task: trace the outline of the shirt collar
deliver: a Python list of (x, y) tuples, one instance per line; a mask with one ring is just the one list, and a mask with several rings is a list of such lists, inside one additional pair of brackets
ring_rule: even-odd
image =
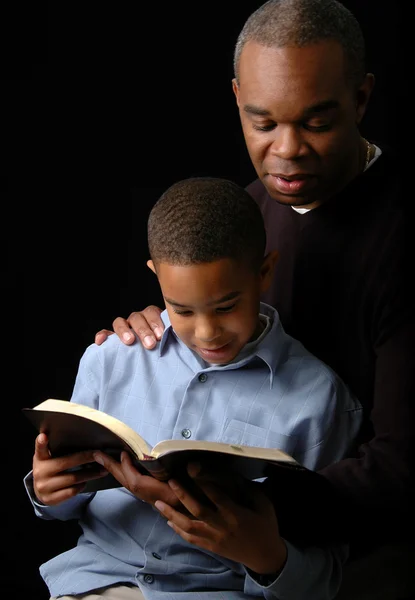
[(165, 328), (159, 345), (159, 356), (161, 357), (165, 348), (168, 339), (173, 331), (168, 314), (167, 309), (165, 309), (161, 314), (161, 318), (163, 322)]
[[(220, 366), (208, 366), (204, 371), (221, 370), (228, 370), (238, 368), (246, 365), (256, 358), (260, 359), (268, 366), (270, 374), (270, 388), (272, 387), (274, 375), (282, 358), (285, 344), (284, 334), (277, 311), (270, 305), (260, 302), (260, 313), (268, 316), (271, 320), (272, 325), (269, 331), (264, 337), (253, 349), (251, 353), (244, 357), (239, 361), (234, 361), (228, 365)], [(175, 340), (182, 345), (183, 343), (174, 332), (168, 316), (166, 308), (160, 315), (165, 327), (159, 346), (158, 352), (161, 358), (165, 350), (168, 340)]]

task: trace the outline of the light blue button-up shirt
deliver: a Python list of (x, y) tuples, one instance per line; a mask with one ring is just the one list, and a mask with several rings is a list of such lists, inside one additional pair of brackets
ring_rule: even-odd
[[(93, 344), (87, 348), (81, 359), (71, 400), (103, 411), (123, 421), (138, 432), (152, 446), (165, 439), (199, 439), (257, 446), (281, 448), (310, 469), (316, 470), (349, 454), (362, 421), (362, 407), (331, 369), (306, 351), (302, 345), (285, 333), (275, 309), (261, 303), (261, 313), (269, 317), (271, 324), (266, 335), (229, 365), (222, 366), (208, 365), (179, 339), (172, 329), (166, 311), (161, 314), (166, 328), (160, 344), (152, 351), (146, 350), (138, 343), (127, 347), (114, 334), (101, 347)], [(327, 600), (334, 597), (341, 580), (341, 565), (347, 557), (347, 547), (312, 548), (304, 551), (287, 542), (288, 558), (283, 570), (271, 585), (264, 587), (255, 581), (242, 565), (187, 543), (170, 528), (155, 508), (137, 498), (124, 488), (120, 488), (79, 495), (57, 506), (44, 506), (35, 500), (30, 472), (23, 480), (37, 515), (45, 519), (78, 519), (83, 531), (76, 546), (41, 565), (40, 570), (52, 596), (80, 594), (96, 588), (124, 582), (138, 585), (148, 600), (231, 600), (261, 597), (271, 600)]]

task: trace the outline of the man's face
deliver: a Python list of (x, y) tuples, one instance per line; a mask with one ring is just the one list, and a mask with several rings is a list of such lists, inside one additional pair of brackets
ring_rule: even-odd
[(249, 41), (241, 52), (239, 68), (239, 86), (233, 80), (233, 88), (237, 99), (243, 131), (248, 150), (255, 169), (270, 195), (280, 203), (298, 206), (319, 204), (339, 190), (360, 171), (362, 157), (358, 124), (363, 116), (371, 90), (372, 80), (367, 77), (358, 93), (345, 75), (345, 58), (341, 46), (332, 40), (300, 48), (293, 47), (269, 48)]
[[(187, 266), (172, 265), (167, 263), (158, 263), (156, 271), (171, 323), (176, 333), (186, 345), (197, 353), (208, 363), (225, 364), (233, 360), (245, 345), (249, 341), (259, 333), (259, 304), (262, 291), (264, 278), (261, 273), (229, 259), (222, 259), (214, 262)], [(149, 261), (149, 265), (154, 271), (154, 265)]]

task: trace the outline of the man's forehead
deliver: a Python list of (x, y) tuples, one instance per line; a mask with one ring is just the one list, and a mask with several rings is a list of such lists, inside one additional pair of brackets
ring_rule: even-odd
[(294, 103), (305, 111), (309, 111), (326, 103), (334, 105), (349, 86), (345, 76), (344, 55), (340, 44), (327, 42), (299, 48), (295, 47), (273, 48), (251, 42), (247, 43), (241, 54), (238, 84), (242, 109), (258, 114), (272, 111), (275, 104)]
[(239, 82), (260, 80), (268, 76), (289, 81), (301, 78), (307, 81), (315, 75), (321, 75), (326, 76), (344, 73), (346, 56), (340, 44), (334, 40), (325, 40), (320, 42), (301, 47), (295, 46), (288, 46), (280, 47), (268, 46), (252, 41), (247, 42), (241, 52), (239, 64)]

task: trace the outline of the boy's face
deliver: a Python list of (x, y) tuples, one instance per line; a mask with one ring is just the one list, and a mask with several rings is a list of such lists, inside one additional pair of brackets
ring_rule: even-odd
[(259, 272), (231, 259), (222, 259), (214, 262), (185, 266), (172, 265), (167, 263), (156, 263), (157, 271), (152, 261), (146, 263), (157, 275), (171, 323), (176, 333), (185, 344), (200, 355), (206, 362), (216, 364), (226, 364), (234, 359), (247, 342), (254, 338), (260, 333), (259, 312), (260, 295), (269, 284), (271, 270), (275, 261), (274, 253), (265, 258), (262, 268)]

